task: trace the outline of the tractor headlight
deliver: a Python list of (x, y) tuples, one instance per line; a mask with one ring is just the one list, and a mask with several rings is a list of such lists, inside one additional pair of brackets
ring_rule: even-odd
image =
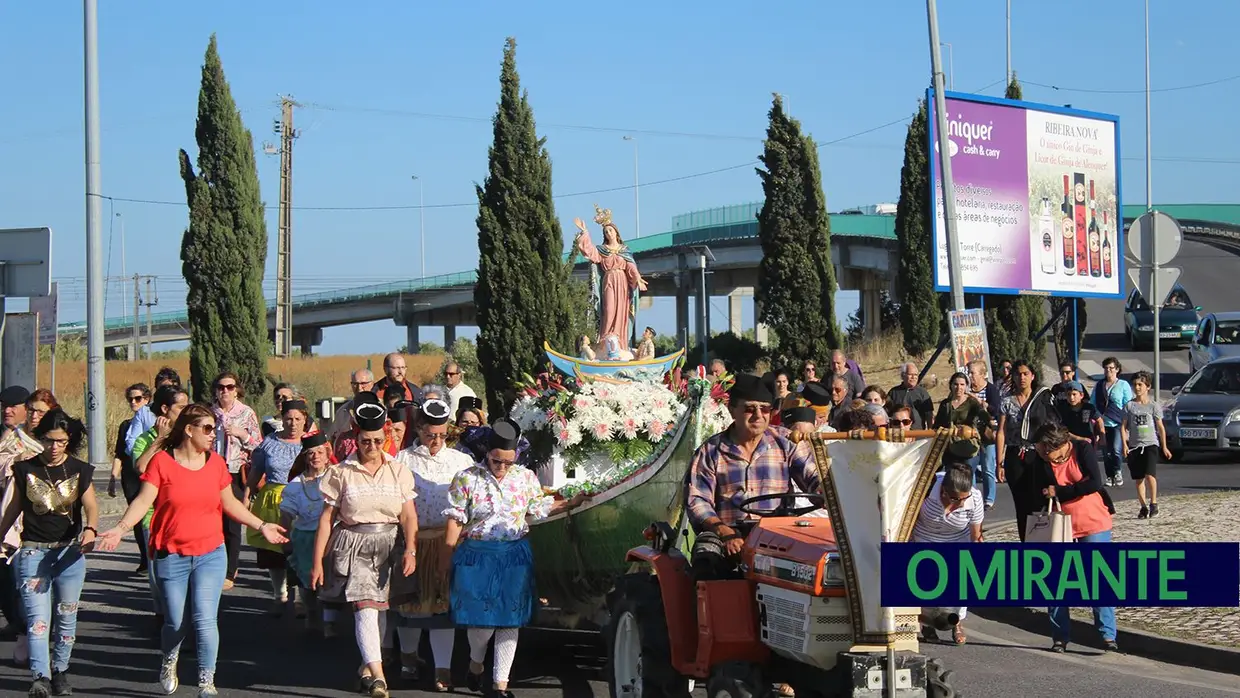
[(838, 553), (833, 553), (826, 554), (825, 558), (822, 585), (825, 587), (841, 587), (845, 585), (845, 580), (843, 564)]

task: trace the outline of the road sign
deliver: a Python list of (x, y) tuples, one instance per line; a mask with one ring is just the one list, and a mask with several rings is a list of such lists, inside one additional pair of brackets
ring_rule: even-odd
[[(1163, 212), (1148, 212), (1133, 222), (1127, 234), (1129, 252), (1137, 259), (1139, 264), (1150, 265), (1164, 265), (1170, 263), (1180, 251), (1182, 243), (1182, 229), (1178, 221)], [(1157, 225), (1157, 238), (1154, 234), (1155, 220)]]
[[(1181, 274), (1181, 269), (1176, 267), (1159, 267), (1157, 278), (1157, 285), (1161, 298), (1157, 304), (1160, 308), (1165, 302)], [(1145, 299), (1153, 306), (1150, 289), (1153, 276), (1153, 268), (1148, 267), (1129, 267), (1128, 274), (1131, 281)]]
[(50, 228), (25, 228), (21, 229), (0, 229), (0, 296), (17, 297), (39, 297), (48, 295), (50, 287), (51, 249), (52, 232)]
[(57, 282), (52, 282), (49, 296), (31, 298), (29, 302), (29, 311), (38, 315), (38, 341), (40, 346), (55, 345), (57, 337), (58, 309)]
[(5, 318), (2, 340), (3, 350), (3, 359), (0, 366), (0, 381), (4, 386), (17, 385), (32, 389), (37, 386), (37, 347), (36, 343), (37, 327), (37, 319), (33, 313), (9, 313)]

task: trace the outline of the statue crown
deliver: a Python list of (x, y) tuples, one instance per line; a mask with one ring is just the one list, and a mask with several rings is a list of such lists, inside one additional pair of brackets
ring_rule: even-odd
[(596, 213), (594, 220), (598, 225), (608, 225), (612, 223), (612, 215), (610, 209), (601, 209), (598, 204), (594, 205)]

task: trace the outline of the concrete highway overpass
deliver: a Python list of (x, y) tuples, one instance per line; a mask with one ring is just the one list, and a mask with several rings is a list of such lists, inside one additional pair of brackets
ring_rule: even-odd
[[(707, 262), (707, 296), (729, 299), (729, 330), (740, 333), (742, 303), (752, 298), (762, 253), (758, 238), (756, 218), (761, 202), (691, 212), (674, 218), (671, 231), (635, 239), (627, 242), (650, 286), (646, 296), (675, 297), (677, 330), (683, 341), (690, 329), (690, 299), (701, 302), (699, 255), (707, 247), (714, 259)], [(475, 325), (473, 298), (476, 270), (297, 296), (293, 304), (294, 341), (306, 354), (321, 343), (324, 328), (389, 319), (407, 328), (407, 346), (418, 347), (421, 326), (443, 326), (447, 343), (454, 339), (457, 327)], [(832, 254), (840, 289), (860, 291), (863, 315), (877, 321), (881, 291), (894, 289), (898, 247), (892, 215), (831, 214)], [(1203, 239), (1240, 241), (1240, 204), (1167, 205), (1158, 208), (1179, 220), (1187, 234)], [(185, 310), (152, 314), (151, 339), (153, 343), (186, 341), (189, 337)], [(111, 318), (106, 323), (105, 348), (131, 346), (134, 340), (133, 319)], [(85, 322), (62, 324), (58, 330), (62, 338), (81, 336), (85, 331)], [(710, 331), (709, 318), (695, 310), (695, 333), (699, 336)], [(1146, 209), (1142, 206), (1124, 206), (1125, 228)], [(274, 300), (268, 300), (268, 329), (274, 339)], [(141, 340), (146, 342), (146, 323), (143, 317), (140, 324)], [(765, 328), (756, 325), (758, 339), (764, 339)], [(585, 263), (576, 270), (581, 276), (589, 272)]]

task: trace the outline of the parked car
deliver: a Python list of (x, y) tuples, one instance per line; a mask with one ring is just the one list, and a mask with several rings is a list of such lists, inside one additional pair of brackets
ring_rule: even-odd
[[(1172, 289), (1160, 310), (1158, 338), (1162, 344), (1186, 345), (1190, 343), (1197, 330), (1200, 320), (1201, 306), (1194, 306), (1184, 288), (1177, 283)], [(1155, 329), (1153, 325), (1153, 309), (1138, 290), (1134, 289), (1129, 295), (1125, 308), (1125, 334), (1132, 350), (1139, 350), (1147, 347), (1152, 348), (1155, 336)]]
[(1233, 356), (1240, 356), (1240, 312), (1209, 313), (1201, 321), (1188, 348), (1190, 373), (1218, 359)]
[(1164, 423), (1173, 460), (1179, 460), (1185, 453), (1228, 452), (1240, 454), (1240, 355), (1218, 359), (1197, 370), (1182, 387), (1172, 389), (1173, 399), (1164, 413)]

